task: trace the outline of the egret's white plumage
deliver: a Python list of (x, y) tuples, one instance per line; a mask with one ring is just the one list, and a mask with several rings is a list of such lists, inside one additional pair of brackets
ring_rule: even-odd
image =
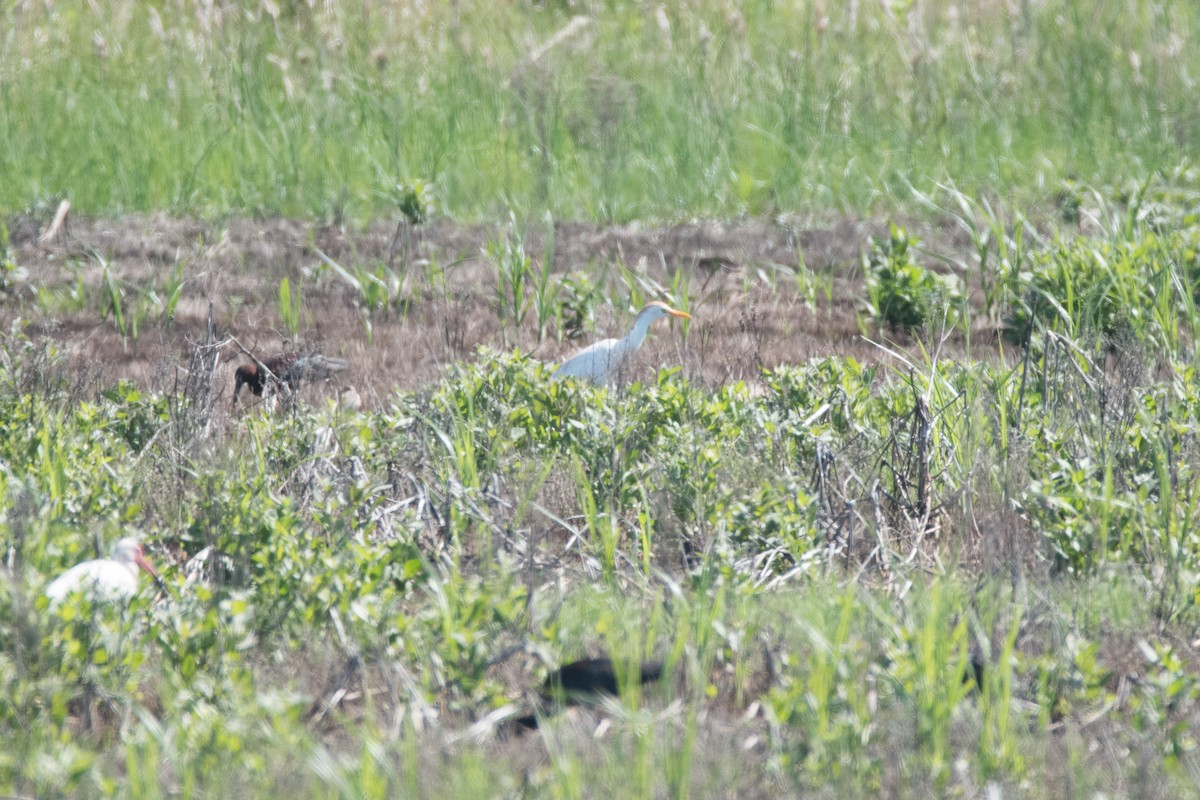
[(88, 593), (93, 601), (108, 601), (128, 599), (136, 593), (138, 586), (137, 570), (141, 568), (157, 579), (157, 574), (144, 557), (140, 542), (135, 537), (124, 537), (115, 544), (110, 559), (96, 559), (83, 562), (69, 569), (47, 586), (45, 594), (50, 598), (52, 608), (56, 606), (73, 593), (79, 591)]
[(603, 384), (610, 381), (628, 358), (640, 347), (652, 323), (664, 317), (672, 316), (690, 319), (690, 315), (672, 308), (660, 301), (652, 301), (642, 308), (636, 317), (630, 333), (622, 339), (608, 339), (597, 342), (576, 353), (557, 368), (553, 375), (555, 380), (567, 377), (583, 378), (597, 384)]

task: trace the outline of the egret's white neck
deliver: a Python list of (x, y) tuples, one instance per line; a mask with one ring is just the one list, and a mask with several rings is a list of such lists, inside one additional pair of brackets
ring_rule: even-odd
[(630, 332), (625, 338), (624, 343), (626, 351), (635, 350), (640, 347), (646, 336), (651, 325), (656, 317), (654, 314), (646, 313), (643, 312), (638, 315)]

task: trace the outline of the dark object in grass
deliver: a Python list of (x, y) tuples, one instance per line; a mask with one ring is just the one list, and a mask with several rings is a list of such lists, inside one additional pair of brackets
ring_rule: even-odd
[(292, 351), (273, 355), (263, 360), (238, 366), (235, 376), (235, 386), (232, 402), (236, 404), (242, 386), (246, 385), (257, 396), (261, 397), (268, 383), (285, 384), (292, 391), (296, 391), (304, 380), (325, 380), (333, 374), (347, 369), (348, 365), (344, 359), (327, 357), (317, 353), (304, 353)]
[(972, 654), (963, 675), (963, 683), (973, 683), (976, 691), (982, 691), (985, 671), (985, 663), (982, 656), (978, 654)]
[[(618, 696), (618, 672), (611, 659), (606, 658), (582, 659), (569, 663), (552, 672), (543, 683), (542, 695), (554, 699), (561, 698), (569, 702), (574, 698), (584, 699), (603, 694), (611, 696)], [(649, 661), (641, 664), (637, 682), (644, 684), (659, 680), (664, 667), (661, 662)]]
[[(550, 673), (542, 685), (541, 694), (543, 702), (538, 705), (542, 715), (557, 711), (564, 705), (585, 705), (594, 703), (604, 696), (615, 697), (619, 695), (619, 671), (610, 658), (591, 658), (571, 662)], [(640, 664), (639, 674), (626, 676), (630, 680), (636, 679), (642, 686), (659, 680), (663, 673), (663, 663), (658, 661), (647, 661)], [(515, 727), (526, 729), (538, 728), (539, 713), (533, 713), (513, 720)]]

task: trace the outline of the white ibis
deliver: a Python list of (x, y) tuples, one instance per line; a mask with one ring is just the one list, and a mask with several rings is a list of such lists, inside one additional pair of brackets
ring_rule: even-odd
[(552, 376), (556, 380), (568, 377), (582, 378), (597, 384), (607, 384), (625, 362), (641, 345), (652, 323), (659, 319), (669, 316), (691, 319), (688, 313), (674, 309), (661, 301), (652, 301), (643, 307), (636, 317), (631, 331), (623, 339), (607, 339), (594, 343), (572, 356), (558, 367)]
[(81, 591), (87, 593), (93, 601), (116, 601), (129, 599), (138, 591), (138, 568), (144, 570), (158, 580), (157, 573), (144, 557), (141, 543), (135, 537), (125, 537), (115, 543), (111, 559), (95, 559), (83, 562), (69, 569), (47, 586), (46, 591), (52, 609), (73, 593)]
[(348, 365), (344, 359), (327, 357), (320, 354), (293, 351), (276, 354), (260, 361), (239, 366), (235, 374), (235, 387), (232, 400), (235, 404), (243, 385), (248, 386), (254, 395), (262, 396), (268, 381), (277, 384), (286, 384), (292, 391), (297, 390), (303, 380), (324, 380), (334, 373), (347, 369)]

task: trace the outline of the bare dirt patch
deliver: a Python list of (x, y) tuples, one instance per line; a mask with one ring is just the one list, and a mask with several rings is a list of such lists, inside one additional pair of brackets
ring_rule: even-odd
[[(670, 286), (676, 276), (687, 278), (694, 320), (686, 341), (679, 330), (659, 326), (640, 354), (637, 377), (649, 377), (651, 365), (679, 365), (690, 379), (714, 385), (759, 377), (761, 369), (837, 353), (875, 361), (883, 354), (863, 336), (858, 311), (865, 297), (860, 255), (884, 224), (844, 218), (811, 224), (760, 220), (604, 227), (575, 222), (556, 227), (553, 270), (556, 276), (585, 272), (615, 304), (597, 303), (594, 328), (575, 341), (560, 339), (554, 325), (540, 344), (532, 318), (517, 330), (503, 327), (496, 300), (497, 270), (484, 251), (500, 228), (438, 221), (417, 230), (405, 255), (396, 253), (393, 224), (380, 223), (361, 230), (280, 219), (195, 220), (146, 215), (105, 219), (71, 218), (64, 232), (48, 244), (38, 239), (52, 220), (27, 216), (8, 220), (12, 254), (30, 277), (0, 309), (5, 327), (22, 318), (30, 335), (55, 339), (73, 362), (103, 368), (111, 379), (126, 378), (145, 388), (166, 389), (202, 334), (210, 302), (220, 328), (262, 357), (289, 348), (312, 348), (350, 361), (347, 378), (371, 408), (384, 404), (394, 389), (411, 389), (439, 378), (449, 363), (473, 358), (478, 347), (519, 348), (539, 359), (555, 361), (596, 338), (623, 334), (630, 317), (612, 311), (628, 301), (618, 264), (643, 277), (648, 285)], [(406, 306), (368, 315), (357, 292), (328, 270), (319, 274), (320, 251), (347, 268), (386, 265), (405, 273)], [(136, 336), (121, 336), (109, 308), (104, 264), (123, 288), (126, 319), (150, 289), (159, 293), (180, 266), (185, 282), (172, 319), (160, 318), (151, 304)], [(911, 224), (930, 252), (966, 262), (970, 245), (952, 226)], [(294, 338), (281, 325), (279, 286), (284, 277), (302, 293), (301, 327)], [(232, 393), (233, 369), (247, 359), (232, 346), (222, 357), (220, 390)], [(544, 256), (544, 231), (534, 224), (524, 245), (536, 263)], [(793, 276), (802, 263), (821, 288), (806, 295)], [(976, 346), (995, 343), (994, 331), (982, 327), (971, 335)], [(894, 338), (892, 332), (866, 329), (877, 342)], [(958, 335), (947, 342), (948, 354), (963, 351)], [(444, 281), (432, 275), (431, 262), (446, 268)], [(928, 258), (929, 267), (945, 268), (940, 260)]]

